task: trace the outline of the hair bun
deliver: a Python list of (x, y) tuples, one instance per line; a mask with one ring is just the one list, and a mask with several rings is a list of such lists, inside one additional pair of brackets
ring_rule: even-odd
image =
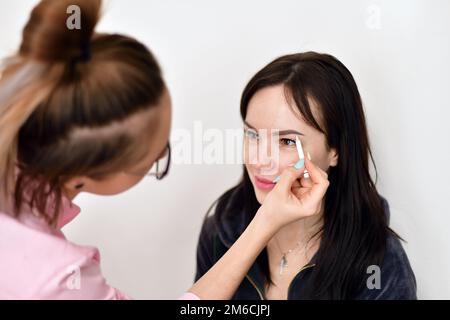
[[(100, 15), (101, 0), (42, 0), (32, 11), (29, 19), (23, 31), (23, 36), (20, 48), (20, 55), (37, 59), (49, 62), (58, 61), (69, 61), (78, 58), (86, 58), (89, 54), (90, 42), (96, 25)], [(69, 28), (75, 19), (79, 19), (79, 28)], [(75, 8), (74, 12), (69, 9)], [(80, 16), (75, 17), (76, 13)], [(70, 7), (74, 5), (78, 7)]]

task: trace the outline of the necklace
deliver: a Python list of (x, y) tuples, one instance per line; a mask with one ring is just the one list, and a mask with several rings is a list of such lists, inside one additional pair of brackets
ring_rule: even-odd
[[(288, 267), (288, 263), (287, 256), (298, 248), (302, 242), (300, 241), (298, 241), (294, 247), (284, 252), (282, 251), (277, 238), (275, 239), (279, 250), (282, 254), (282, 256), (279, 263), (279, 275), (282, 276), (284, 272)], [(305, 247), (306, 249), (306, 245), (305, 243)], [(306, 255), (306, 250), (305, 253)]]

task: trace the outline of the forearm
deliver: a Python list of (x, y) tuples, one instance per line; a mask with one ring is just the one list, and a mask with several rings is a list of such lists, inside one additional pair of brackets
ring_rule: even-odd
[(197, 281), (189, 291), (195, 294), (202, 299), (230, 299), (244, 278), (250, 268), (260, 253), (265, 247), (275, 231), (265, 220), (259, 211), (246, 229), (234, 244), (210, 270), (201, 278)]

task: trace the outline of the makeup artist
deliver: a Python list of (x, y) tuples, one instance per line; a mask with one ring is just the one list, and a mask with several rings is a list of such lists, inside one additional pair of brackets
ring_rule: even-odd
[[(80, 208), (72, 202), (81, 192), (103, 195), (113, 195), (129, 190), (148, 174), (162, 180), (169, 172), (170, 158), (169, 136), (172, 110), (170, 95), (157, 62), (147, 47), (132, 37), (116, 34), (100, 34), (93, 32), (100, 14), (101, 0), (42, 0), (33, 10), (23, 32), (22, 42), (17, 54), (5, 60), (0, 82), (0, 198), (0, 299), (128, 299), (127, 295), (108, 284), (101, 271), (99, 251), (94, 247), (77, 245), (64, 237), (61, 228), (79, 215)], [(305, 166), (300, 169), (288, 168), (282, 172), (281, 178), (245, 230), (227, 252), (187, 292), (182, 299), (230, 299), (256, 258), (275, 233), (286, 224), (316, 214), (329, 184), (325, 173), (306, 158)], [(71, 4), (81, 7), (81, 29), (70, 30), (66, 27), (67, 9)], [(302, 190), (290, 188), (303, 173), (305, 167), (309, 171), (311, 183)]]

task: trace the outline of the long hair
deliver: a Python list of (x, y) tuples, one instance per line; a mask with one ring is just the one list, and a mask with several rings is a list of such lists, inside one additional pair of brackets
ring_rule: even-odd
[[(369, 171), (369, 158), (373, 161), (362, 103), (357, 86), (349, 70), (339, 61), (331, 55), (307, 52), (283, 56), (274, 60), (254, 75), (245, 88), (242, 94), (240, 108), (242, 119), (245, 119), (249, 102), (256, 92), (264, 88), (280, 84), (284, 86), (286, 98), (293, 102), (307, 123), (324, 134), (329, 148), (336, 148), (339, 157), (337, 165), (329, 169), (328, 176), (330, 184), (325, 196), (323, 224), (320, 233), (321, 241), (316, 256), (316, 265), (312, 272), (312, 280), (305, 291), (310, 299), (351, 299), (365, 284), (368, 265), (381, 264), (386, 247), (386, 238), (390, 231), (382, 202)], [(259, 206), (248, 174), (244, 166), (244, 173), (240, 183), (219, 198), (215, 213), (220, 221), (220, 211), (228, 201), (243, 201), (232, 206), (238, 212), (244, 212), (247, 223), (253, 218)], [(266, 249), (257, 257), (265, 272), (266, 280), (270, 282), (270, 277)], [(320, 107), (321, 120), (315, 119), (308, 99), (313, 99)]]
[[(93, 31), (100, 16), (101, 0), (43, 0), (33, 9), (23, 32), (22, 42), (18, 53), (4, 61), (0, 84), (0, 210), (18, 215), (24, 202), (35, 208), (52, 226), (57, 222), (63, 183), (72, 176), (85, 175), (99, 179), (137, 161), (148, 149), (149, 134), (134, 132), (123, 123), (132, 116), (150, 109), (156, 105), (163, 94), (165, 86), (158, 63), (146, 46), (131, 37), (115, 34), (98, 34)], [(68, 8), (74, 5), (80, 8), (81, 29), (67, 27)], [(145, 126), (156, 128), (157, 121), (155, 117), (147, 122)], [(47, 203), (53, 198), (57, 203)]]

